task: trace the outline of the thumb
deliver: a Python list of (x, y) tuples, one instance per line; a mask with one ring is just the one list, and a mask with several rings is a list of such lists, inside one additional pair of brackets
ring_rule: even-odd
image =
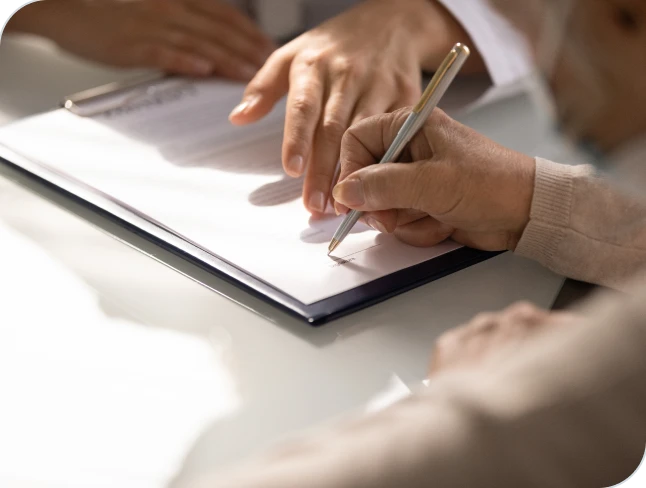
[(410, 109), (401, 109), (391, 113), (378, 115), (367, 118), (349, 128), (344, 135), (341, 145), (340, 158), (341, 166), (340, 170), (339, 181), (343, 181), (351, 174), (365, 167), (375, 164), (387, 150), (406, 120), (410, 113)]
[(363, 211), (375, 211), (393, 209), (409, 209), (425, 210), (417, 207), (422, 200), (424, 189), (424, 181), (422, 167), (426, 161), (411, 163), (388, 163), (370, 166), (357, 171), (336, 186), (333, 191), (333, 195), (336, 201), (352, 209)]

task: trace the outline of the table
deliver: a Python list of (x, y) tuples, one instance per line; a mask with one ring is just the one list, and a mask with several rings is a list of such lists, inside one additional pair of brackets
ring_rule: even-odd
[[(288, 434), (361, 407), (394, 380), (413, 387), (423, 379), (434, 339), (481, 311), (499, 309), (521, 299), (549, 308), (563, 280), (529, 260), (504, 254), (318, 329), (310, 328), (227, 284), (178, 262), (177, 258), (50, 195), (56, 205), (0, 177), (0, 291), (3, 298), (0, 313), (0, 486), (179, 486), (180, 482), (204, 471), (237, 462)], [(133, 74), (87, 64), (55, 51), (51, 46), (28, 39), (3, 39), (0, 52), (0, 124), (53, 107), (63, 95)], [(527, 98), (521, 95), (459, 118), (510, 147), (556, 159), (565, 151), (553, 143), (545, 126)], [(104, 231), (115, 232), (116, 240)]]

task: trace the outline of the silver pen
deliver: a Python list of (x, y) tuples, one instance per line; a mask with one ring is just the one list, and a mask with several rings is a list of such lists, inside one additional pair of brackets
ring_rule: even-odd
[[(396, 162), (407, 145), (424, 125), (428, 118), (439, 102), (461, 69), (470, 54), (469, 48), (463, 44), (457, 43), (452, 49), (440, 66), (426, 88), (421, 98), (408, 117), (385, 154), (379, 163)], [(335, 233), (331, 241), (328, 254), (332, 253), (348, 235), (354, 226), (358, 222), (362, 215), (360, 211), (352, 210), (346, 216)]]

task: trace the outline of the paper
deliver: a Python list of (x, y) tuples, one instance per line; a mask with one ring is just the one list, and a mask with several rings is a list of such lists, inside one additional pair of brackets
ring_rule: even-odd
[(29, 158), (68, 174), (140, 211), (211, 252), (306, 304), (311, 304), (458, 248), (457, 244), (448, 242), (426, 249), (409, 246), (360, 224), (330, 258), (327, 254), (328, 244), (341, 219), (333, 215), (321, 220), (313, 220), (301, 203), (301, 181), (285, 176), (280, 162), (284, 106), (278, 107), (263, 121), (245, 128), (233, 127), (227, 120), (229, 111), (240, 100), (243, 89), (241, 85), (214, 81), (190, 82), (175, 79), (153, 93), (134, 93), (128, 106), (91, 119), (81, 118), (62, 110), (34, 117), (0, 129), (0, 143)]

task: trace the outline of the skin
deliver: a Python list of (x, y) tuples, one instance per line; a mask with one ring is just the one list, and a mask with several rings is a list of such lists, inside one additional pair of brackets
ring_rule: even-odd
[(550, 313), (526, 302), (519, 302), (500, 312), (479, 314), (468, 323), (443, 334), (434, 347), (428, 375), (430, 377), (440, 372), (481, 366), (486, 362), (498, 358), (501, 351), (521, 348), (537, 336), (555, 329), (571, 326), (580, 322), (584, 318), (576, 314), (563, 312)]
[(245, 15), (222, 0), (48, 0), (28, 5), (16, 13), (7, 26), (7, 31), (22, 32), (44, 36), (56, 42), (61, 48), (85, 58), (120, 67), (154, 68), (171, 73), (193, 76), (206, 76), (215, 75), (248, 82), (258, 71), (274, 48), (272, 41)]
[[(276, 51), (248, 86), (242, 101), (231, 113), (230, 120), (238, 126), (253, 123), (266, 115), (280, 98), (287, 94), (287, 105), (282, 160), (287, 174), (296, 178), (306, 173), (303, 198), (306, 208), (316, 215), (323, 213), (327, 205), (337, 169), (342, 136), (349, 126), (369, 116), (389, 111), (414, 103), (420, 94), (421, 71), (435, 69), (452, 46), (458, 41), (469, 42), (469, 37), (444, 8), (432, 0), (367, 0), (356, 7), (310, 31)], [(476, 52), (467, 68), (469, 72), (484, 71), (482, 61)]]
[[(393, 232), (398, 238), (415, 245), (432, 245), (450, 236), (459, 242), (481, 249), (514, 249), (529, 219), (533, 189), (534, 162), (531, 158), (505, 149), (436, 111), (412, 144), (407, 156), (412, 163), (373, 166), (389, 145), (407, 114), (403, 111), (371, 118), (350, 129), (344, 138), (342, 146), (340, 183), (334, 189), (337, 211), (343, 213), (349, 208), (367, 211), (368, 224), (383, 232)], [(529, 0), (525, 2), (494, 0), (494, 4), (528, 35), (538, 64), (553, 92), (558, 117), (565, 133), (575, 140), (587, 142), (606, 152), (619, 148), (646, 132), (646, 96), (642, 93), (646, 82), (646, 0), (575, 0), (560, 50), (547, 52), (541, 41), (542, 25), (537, 23), (549, 10), (563, 5), (555, 0)], [(572, 315), (552, 314), (521, 304), (500, 313), (476, 317), (471, 322), (439, 339), (434, 352), (430, 374), (434, 376), (446, 370), (463, 367), (478, 367), (534, 336), (538, 331), (574, 323), (583, 318)]]
[(364, 220), (380, 232), (393, 233), (404, 242), (417, 246), (432, 246), (450, 237), (460, 243), (484, 250), (514, 250), (529, 219), (535, 169), (534, 159), (499, 145), (452, 119), (439, 109), (434, 112), (420, 132), (414, 138), (403, 156), (403, 161), (414, 161), (407, 164), (392, 163), (376, 165), (408, 116), (410, 109), (402, 109), (393, 113), (374, 117), (351, 128), (344, 137), (341, 158), (342, 162), (341, 181), (334, 189), (337, 212), (344, 213), (350, 208), (365, 212)]

